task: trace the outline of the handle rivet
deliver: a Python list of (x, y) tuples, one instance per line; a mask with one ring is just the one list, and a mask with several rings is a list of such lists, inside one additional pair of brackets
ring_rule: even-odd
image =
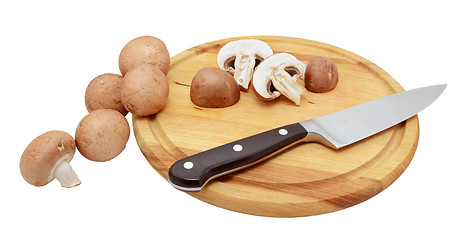
[(189, 169), (193, 168), (194, 164), (192, 162), (188, 161), (189, 162), (185, 162), (183, 165), (183, 166), (185, 169)]
[(289, 132), (285, 129), (279, 129), (278, 133), (281, 135), (287, 135), (288, 133)]
[(233, 150), (237, 152), (239, 152), (243, 150), (243, 146), (239, 144), (237, 144), (233, 146)]

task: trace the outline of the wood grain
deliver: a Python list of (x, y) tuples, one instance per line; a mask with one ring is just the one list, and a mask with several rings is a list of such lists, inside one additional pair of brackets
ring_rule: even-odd
[[(254, 36), (219, 40), (194, 47), (171, 58), (172, 65), (168, 75), (170, 94), (166, 107), (159, 114), (149, 117), (132, 116), (136, 139), (143, 153), (150, 164), (160, 175), (167, 179), (168, 169), (176, 161), (184, 157), (242, 138), (283, 125), (321, 116), (404, 90), (390, 75), (371, 62), (351, 52), (323, 43), (302, 39), (272, 36)], [(418, 118), (415, 116), (404, 122), (360, 142), (339, 150), (331, 149), (316, 143), (300, 144), (253, 167), (218, 178), (211, 182), (200, 192), (189, 194), (208, 203), (230, 210), (254, 215), (280, 217), (294, 217), (321, 214), (340, 210), (362, 202), (381, 192), (400, 176), (409, 164), (416, 149), (419, 133)], [(212, 66), (217, 67), (216, 58), (219, 49), (228, 42), (243, 38), (259, 39), (268, 43), (275, 52), (288, 52), (306, 63), (313, 56), (325, 56), (331, 58), (339, 69), (339, 82), (335, 89), (327, 93), (320, 94), (305, 92), (300, 106), (296, 106), (289, 100), (282, 97), (270, 102), (264, 102), (255, 97), (253, 91), (241, 92), (241, 100), (233, 106), (219, 109), (208, 109), (195, 106), (189, 99), (189, 86), (194, 75), (200, 68)]]

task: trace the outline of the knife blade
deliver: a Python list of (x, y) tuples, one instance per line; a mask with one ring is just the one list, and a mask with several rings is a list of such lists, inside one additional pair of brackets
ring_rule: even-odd
[(395, 125), (415, 115), (435, 101), (446, 88), (446, 84), (437, 85), (419, 88), (394, 94), (336, 112), (328, 115), (280, 127), (229, 143), (176, 161), (169, 170), (168, 179), (172, 186), (180, 190), (188, 192), (198, 192), (211, 180), (217, 177), (251, 166), (268, 158), (289, 147), (302, 142), (318, 142), (334, 149), (339, 149), (368, 137)]

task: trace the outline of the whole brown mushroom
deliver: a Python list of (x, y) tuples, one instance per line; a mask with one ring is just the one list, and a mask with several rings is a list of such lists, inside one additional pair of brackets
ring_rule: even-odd
[(100, 109), (91, 112), (81, 120), (76, 130), (75, 136), (77, 148), (82, 155), (86, 158), (93, 161), (102, 162), (110, 160), (119, 155), (124, 149), (129, 138), (130, 133), (130, 129), (127, 121), (123, 115), (117, 111), (110, 109)]
[(326, 57), (320, 56), (311, 58), (306, 67), (304, 79), (305, 81), (305, 88), (312, 92), (318, 93), (322, 93), (327, 92), (335, 88), (338, 82), (338, 70), (336, 66), (332, 60)]
[(163, 41), (155, 37), (149, 36), (143, 36), (134, 39), (129, 42), (122, 50), (119, 57), (119, 67), (122, 75), (125, 75), (128, 71), (137, 66), (142, 64), (147, 63), (158, 66), (162, 72), (166, 75), (168, 73), (170, 66), (170, 58), (169, 53)]
[(190, 91), (190, 97), (192, 102), (198, 106), (209, 108), (219, 108), (231, 106), (238, 102), (240, 98), (240, 89), (237, 83), (229, 73), (216, 67), (206, 67), (197, 72), (192, 80)]
[(148, 116), (157, 113), (165, 106), (169, 93), (169, 84), (166, 77), (157, 66), (149, 64), (142, 64), (129, 71), (124, 77), (121, 87), (121, 101), (125, 108), (133, 114), (139, 116)]
[(123, 77), (117, 74), (108, 73), (95, 77), (89, 84), (86, 90), (85, 97), (85, 101), (86, 107), (89, 112), (99, 109), (112, 109), (118, 111), (125, 116), (128, 112), (123, 105), (121, 101), (120, 87), (122, 82)]
[(62, 131), (49, 131), (34, 139), (27, 147), (21, 156), (20, 165), (21, 176), (29, 183), (35, 186), (44, 186), (56, 178), (60, 182), (63, 187), (73, 187), (79, 185), (81, 182), (72, 168), (69, 163), (72, 159), (75, 153), (76, 146), (73, 137), (67, 133)]

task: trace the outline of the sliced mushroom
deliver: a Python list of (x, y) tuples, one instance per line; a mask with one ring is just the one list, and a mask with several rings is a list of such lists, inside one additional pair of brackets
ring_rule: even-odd
[(273, 100), (282, 94), (298, 105), (300, 105), (301, 95), (304, 91), (304, 87), (297, 83), (297, 80), (304, 77), (305, 68), (305, 64), (290, 54), (284, 53), (278, 53), (269, 57), (259, 64), (253, 75), (253, 88), (256, 95), (260, 98), (267, 101)]
[(242, 90), (248, 90), (250, 81), (255, 67), (267, 57), (273, 54), (273, 51), (269, 45), (263, 41), (252, 39), (244, 39), (227, 43), (227, 44), (222, 47), (218, 54), (217, 59), (218, 66), (223, 70), (227, 71), (234, 75), (234, 78)]

